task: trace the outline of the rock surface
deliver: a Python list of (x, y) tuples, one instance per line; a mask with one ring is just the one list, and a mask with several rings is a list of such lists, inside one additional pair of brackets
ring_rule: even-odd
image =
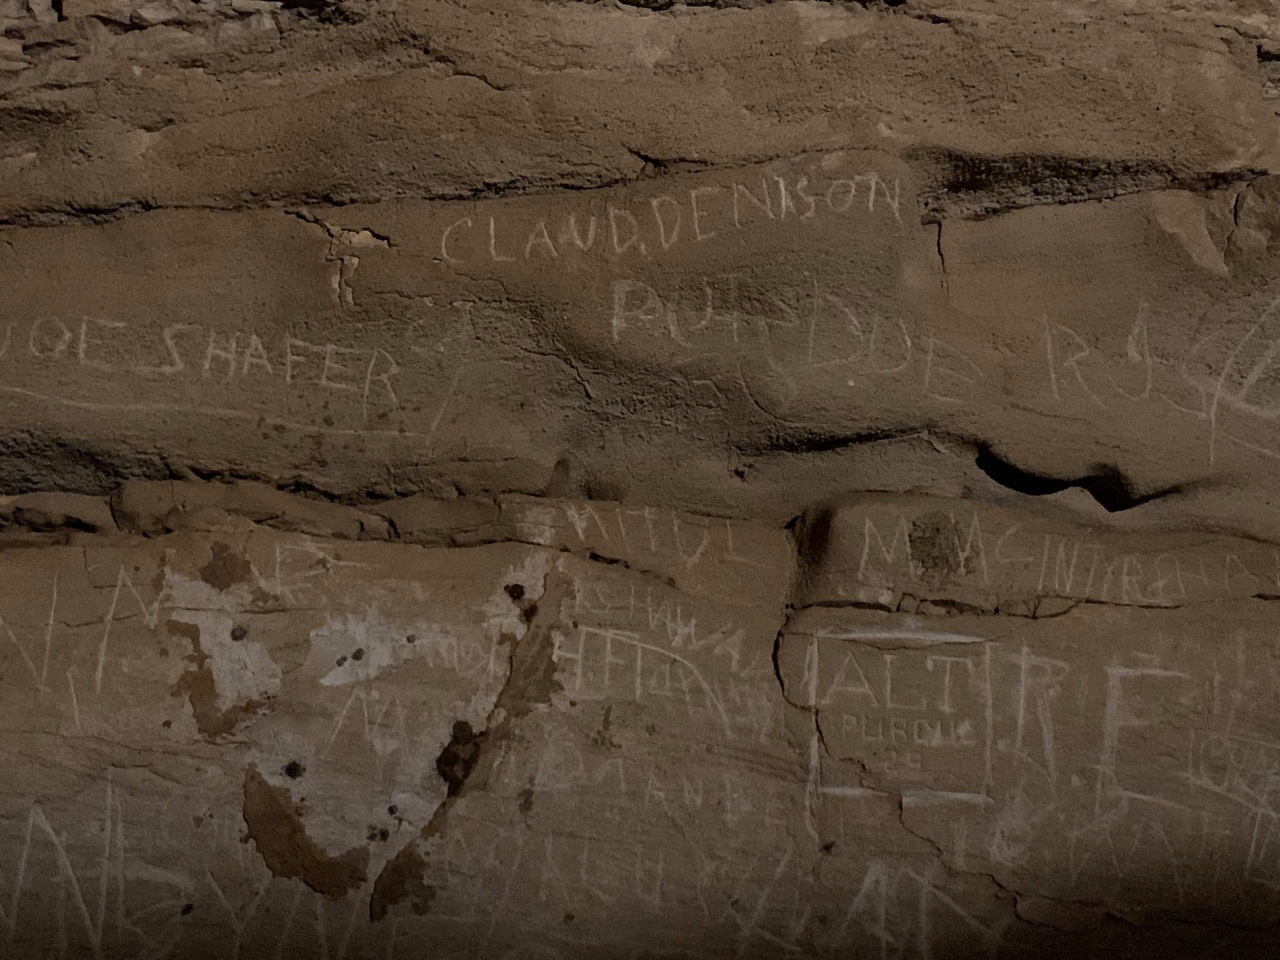
[(1280, 3), (1002, 0), (529, 2), (420, 0), (0, 0), (0, 583), (0, 958), (574, 959), (579, 958), (1275, 958), (1280, 946), (1280, 502)]

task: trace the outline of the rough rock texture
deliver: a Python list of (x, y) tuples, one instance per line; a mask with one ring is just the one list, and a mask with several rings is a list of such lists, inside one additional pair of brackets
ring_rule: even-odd
[(0, 901), (0, 958), (392, 960), (1154, 958), (1280, 957), (1280, 272), (1280, 3), (1275, 0), (880, 1), (0, 0)]

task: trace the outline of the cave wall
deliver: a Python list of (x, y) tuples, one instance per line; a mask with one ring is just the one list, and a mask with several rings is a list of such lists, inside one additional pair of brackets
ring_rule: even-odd
[(0, 957), (552, 960), (583, 958), (1260, 958), (1280, 956), (1280, 170), (1280, 2), (1203, 0), (599, 3), (522, 0), (3, 0), (0, 11), (0, 697)]

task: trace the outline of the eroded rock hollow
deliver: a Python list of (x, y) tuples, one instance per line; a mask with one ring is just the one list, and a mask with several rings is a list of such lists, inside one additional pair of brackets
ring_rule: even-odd
[(0, 23), (0, 957), (79, 959), (354, 960), (1252, 958), (1280, 957), (1280, 5), (1272, 0), (598, 3), (531, 0), (3, 0)]

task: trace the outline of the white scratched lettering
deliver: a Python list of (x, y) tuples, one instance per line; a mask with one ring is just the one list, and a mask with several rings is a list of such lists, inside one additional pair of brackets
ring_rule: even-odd
[(90, 358), (90, 347), (103, 345), (104, 341), (90, 334), (90, 323), (103, 330), (117, 330), (126, 327), (125, 322), (95, 318), (83, 318), (80, 323), (77, 353), (79, 363), (83, 366), (90, 366), (102, 370), (110, 370), (112, 365), (100, 359)]
[(463, 262), (462, 258), (453, 256), (449, 251), (449, 245), (451, 236), (455, 230), (465, 227), (469, 230), (472, 226), (472, 218), (465, 217), (449, 225), (442, 233), (440, 245), (440, 253), (443, 260), (450, 264), (457, 264)]
[[(28, 343), (31, 355), (35, 357), (58, 359), (66, 353), (72, 340), (72, 332), (65, 322), (58, 318), (40, 318), (32, 324), (28, 339)], [(47, 338), (46, 328), (51, 324), (56, 324), (60, 331), (52, 340)]]
[[(591, 209), (577, 209), (558, 214), (541, 211), (535, 214), (495, 213), (480, 221), (469, 215), (442, 222), (438, 229), (437, 262), (456, 270), (486, 264), (503, 267), (539, 261), (549, 263), (573, 255), (593, 253), (619, 258), (644, 258), (673, 251), (681, 245), (723, 242), (729, 231), (761, 231), (808, 226), (823, 220), (854, 222), (864, 209), (868, 223), (891, 222), (898, 231), (902, 228), (902, 180), (870, 170), (833, 178), (817, 165), (803, 173), (770, 171), (715, 183), (700, 183), (678, 193), (614, 192), (608, 201)], [(594, 243), (601, 220), (607, 228), (608, 239), (603, 247)], [(484, 239), (471, 237), (479, 231)]]

